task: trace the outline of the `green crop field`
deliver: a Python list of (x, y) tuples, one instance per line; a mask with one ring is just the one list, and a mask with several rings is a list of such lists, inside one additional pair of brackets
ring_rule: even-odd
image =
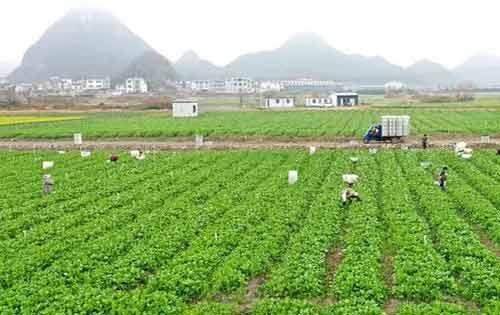
[(270, 112), (263, 111), (251, 112), (210, 112), (193, 119), (174, 119), (166, 113), (110, 113), (88, 114), (80, 120), (9, 125), (0, 126), (0, 138), (67, 138), (81, 131), (87, 139), (98, 138), (129, 137), (162, 137), (191, 136), (197, 134), (222, 137), (233, 136), (271, 136), (294, 137), (359, 137), (367, 130), (371, 123), (379, 122), (381, 116), (385, 114), (407, 114), (411, 116), (412, 134), (480, 134), (495, 135), (500, 134), (500, 111), (462, 111), (440, 110), (385, 110), (321, 111), (310, 111)]
[[(322, 150), (311, 156), (300, 150), (150, 153), (145, 161), (138, 162), (122, 151), (118, 163), (106, 163), (109, 152), (94, 152), (90, 158), (82, 159), (78, 153), (59, 154), (47, 151), (1, 152), (0, 245), (0, 314), (187, 314), (212, 315), (247, 314), (263, 315), (396, 314), (400, 315), (449, 314), (500, 314), (500, 158), (492, 150), (476, 151), (471, 161), (460, 160), (450, 151), (382, 151), (370, 156), (366, 151)], [(342, 175), (352, 170), (361, 176), (356, 188), (363, 200), (343, 209), (338, 198), (343, 187)], [(37, 136), (64, 135), (75, 122), (65, 122), (53, 129), (44, 126), (14, 130)], [(54, 192), (44, 198), (41, 193), (42, 161), (55, 161), (55, 166), (50, 171), (55, 181)], [(448, 191), (443, 193), (434, 183), (434, 173), (443, 165), (450, 167)], [(294, 185), (287, 185), (287, 170), (299, 170), (299, 181)], [(275, 130), (299, 130), (284, 118)], [(137, 125), (126, 126), (127, 117), (116, 133), (141, 130)], [(252, 121), (240, 120), (247, 123), (236, 130), (252, 130)], [(100, 128), (105, 131), (104, 119), (97, 115)], [(261, 123), (260, 132), (275, 132)], [(420, 167), (423, 160), (431, 163), (428, 169)], [(360, 157), (355, 166), (349, 158)], [(307, 124), (297, 118), (295, 123)]]

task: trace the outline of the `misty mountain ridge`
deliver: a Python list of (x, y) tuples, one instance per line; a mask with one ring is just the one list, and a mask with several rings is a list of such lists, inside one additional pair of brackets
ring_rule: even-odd
[(11, 73), (9, 79), (14, 82), (35, 82), (44, 81), (53, 76), (66, 77), (77, 79), (86, 77), (109, 76), (114, 79), (120, 78), (127, 73), (141, 73), (148, 80), (159, 82), (179, 78), (184, 80), (207, 79), (220, 79), (237, 76), (249, 77), (259, 80), (270, 80), (306, 78), (365, 84), (383, 84), (389, 81), (402, 81), (409, 84), (430, 86), (454, 84), (459, 81), (471, 81), (481, 84), (491, 84), (500, 82), (500, 57), (484, 54), (475, 55), (455, 69), (449, 70), (438, 64), (424, 59), (407, 68), (396, 65), (379, 56), (368, 57), (358, 54), (347, 54), (335, 48), (322, 37), (313, 33), (300, 33), (293, 36), (276, 49), (244, 54), (222, 68), (201, 58), (194, 51), (188, 51), (173, 65), (142, 39), (131, 31), (109, 12), (98, 9), (77, 9), (71, 11), (48, 29), (35, 44), (27, 50), (20, 66)]
[(156, 90), (168, 87), (170, 81), (178, 79), (178, 75), (169, 60), (157, 52), (152, 50), (146, 52), (134, 59), (122, 74), (120, 79), (124, 80), (131, 77), (142, 77), (147, 81), (151, 89)]
[(25, 54), (21, 65), (10, 75), (10, 79), (15, 82), (25, 82), (42, 81), (54, 76), (77, 78), (89, 76), (109, 76), (113, 77), (120, 74), (134, 59), (147, 51), (154, 50), (146, 42), (132, 32), (113, 15), (106, 11), (98, 9), (76, 9), (71, 11), (51, 26), (34, 45), (30, 47)]
[(176, 70), (181, 76), (183, 79), (190, 80), (216, 79), (220, 79), (224, 77), (224, 72), (223, 68), (217, 66), (206, 60), (201, 59), (194, 51), (186, 51), (181, 57), (175, 64), (174, 66)]
[(12, 62), (4, 62), (0, 61), (0, 77), (8, 76), (9, 72), (10, 73), (17, 67), (18, 63)]
[(454, 72), (457, 76), (463, 80), (471, 81), (481, 85), (500, 85), (500, 56), (496, 56), (491, 54), (484, 53), (480, 53), (473, 56), (468, 59), (461, 65), (455, 68)]
[(427, 59), (422, 59), (407, 68), (406, 70), (413, 74), (419, 81), (425, 84), (450, 85), (456, 84), (459, 80), (457, 76), (451, 71), (446, 68), (440, 64), (434, 62)]
[(318, 35), (307, 33), (294, 36), (276, 50), (243, 55), (228, 65), (225, 70), (232, 75), (245, 75), (261, 79), (284, 79), (308, 77), (318, 79), (344, 81), (350, 81), (362, 83), (383, 83), (393, 80), (413, 80), (402, 67), (391, 64), (381, 57), (366, 57), (359, 55), (348, 55), (334, 48), (326, 41)]

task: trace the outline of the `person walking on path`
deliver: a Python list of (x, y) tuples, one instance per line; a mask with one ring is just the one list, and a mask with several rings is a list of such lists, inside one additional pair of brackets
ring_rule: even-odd
[(429, 141), (427, 134), (424, 134), (423, 138), (422, 139), (422, 146), (424, 150), (428, 149), (429, 145), (428, 141)]

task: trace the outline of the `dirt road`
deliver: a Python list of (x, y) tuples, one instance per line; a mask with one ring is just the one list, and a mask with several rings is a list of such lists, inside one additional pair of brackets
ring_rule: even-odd
[[(194, 139), (184, 138), (154, 139), (143, 138), (133, 139), (125, 139), (102, 139), (85, 141), (82, 146), (78, 146), (74, 145), (72, 140), (26, 140), (16, 139), (8, 140), (6, 139), (0, 140), (0, 149), (6, 150), (31, 150), (36, 149), (59, 150), (72, 150), (87, 149), (91, 150), (100, 149), (131, 149), (142, 148), (148, 150), (188, 150), (199, 149), (214, 150), (237, 149), (266, 149), (305, 148), (313, 146), (319, 148), (367, 148), (371, 147), (388, 148), (401, 148), (416, 147), (420, 146), (420, 139), (416, 138), (408, 138), (405, 142), (396, 144), (384, 143), (376, 143), (364, 144), (359, 138), (317, 139), (299, 139), (249, 138), (205, 139), (203, 146), (196, 146)], [(489, 144), (481, 144), (479, 136), (464, 136), (462, 137), (447, 137), (431, 138), (431, 147), (450, 147), (455, 143), (462, 141), (466, 141), (470, 147), (495, 147), (500, 145), (500, 138), (492, 138)]]

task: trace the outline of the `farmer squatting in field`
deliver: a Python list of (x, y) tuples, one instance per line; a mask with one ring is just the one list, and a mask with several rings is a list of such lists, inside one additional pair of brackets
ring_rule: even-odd
[(45, 175), (43, 175), (43, 179), (42, 184), (43, 194), (46, 195), (50, 194), (52, 192), (54, 184), (54, 180), (52, 179), (51, 175), (47, 174)]
[(343, 191), (341, 195), (342, 204), (344, 207), (346, 206), (355, 200), (361, 201), (361, 199), (359, 195), (360, 194), (353, 190), (353, 183), (348, 183), (348, 187), (345, 189)]
[(437, 182), (436, 182), (440, 188), (444, 191), (446, 191), (447, 179), (448, 175), (447, 170), (448, 172), (448, 169), (445, 165), (439, 173), (437, 177)]

